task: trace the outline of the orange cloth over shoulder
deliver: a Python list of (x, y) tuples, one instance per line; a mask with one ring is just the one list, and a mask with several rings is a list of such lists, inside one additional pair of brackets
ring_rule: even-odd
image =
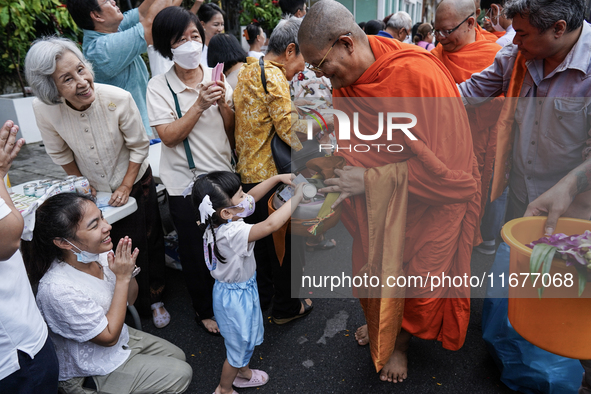
[[(338, 154), (344, 157), (349, 165), (367, 168), (382, 167), (406, 161), (408, 174), (408, 198), (403, 257), (404, 273), (426, 278), (430, 275), (469, 275), (472, 244), (477, 226), (480, 206), (480, 180), (467, 117), (452, 76), (442, 63), (431, 54), (415, 46), (376, 36), (368, 36), (369, 42), (376, 60), (353, 85), (333, 91), (334, 107), (345, 112), (359, 112), (358, 131), (367, 134), (375, 133), (376, 122), (363, 116), (362, 112), (409, 112), (417, 117), (417, 125), (410, 130), (419, 139), (413, 142), (400, 130), (393, 132), (390, 141), (383, 135), (371, 144), (398, 144), (403, 148), (401, 152), (373, 151), (361, 153), (341, 149)], [(469, 289), (457, 288), (424, 289), (407, 287), (401, 328), (420, 338), (440, 340), (446, 349), (457, 350), (464, 344), (470, 312)], [(395, 337), (387, 329), (396, 322), (398, 311), (397, 299), (379, 299), (360, 299), (368, 324), (372, 357), (377, 371), (384, 366), (393, 350)], [(356, 274), (375, 252), (370, 250), (367, 215), (396, 215), (395, 212), (369, 212), (365, 194), (346, 200), (341, 218), (353, 238), (353, 270)], [(370, 143), (352, 132), (349, 140), (338, 139), (339, 146)], [(366, 190), (373, 190), (388, 179), (366, 175)], [(378, 174), (387, 174), (391, 172), (381, 170)]]
[[(456, 83), (460, 83), (465, 81), (470, 78), (472, 74), (480, 72), (492, 64), (497, 53), (502, 47), (494, 42), (489, 41), (480, 31), (475, 30), (475, 41), (465, 46), (457, 52), (446, 52), (441, 44), (431, 51), (446, 67), (452, 75)], [(481, 29), (482, 33), (486, 31)]]
[(475, 27), (478, 32), (483, 35), (483, 37), (487, 40), (491, 42), (496, 43), (496, 40), (500, 37), (498, 37), (494, 34), (482, 28), (480, 25), (476, 24)]
[[(492, 32), (488, 32), (496, 36), (498, 38), (496, 39), (503, 37), (506, 33), (506, 31), (496, 31)], [(485, 30), (483, 29), (483, 31), (487, 31)]]
[[(493, 169), (496, 149), (496, 126), (504, 99), (496, 99), (477, 107), (468, 107), (467, 112), (469, 117), (475, 153), (478, 163), (481, 176), (482, 188), (481, 192), (482, 196), (480, 218), (484, 215), (488, 192), (493, 173)], [(489, 41), (484, 35), (485, 29), (475, 30), (475, 41), (465, 46), (457, 52), (448, 52), (444, 50), (442, 45), (438, 45), (432, 52), (434, 56), (441, 60), (451, 73), (456, 83), (461, 83), (469, 79), (472, 75), (482, 71), (492, 64), (497, 53), (502, 47), (494, 42)], [(474, 243), (479, 243), (481, 238), (477, 237)]]

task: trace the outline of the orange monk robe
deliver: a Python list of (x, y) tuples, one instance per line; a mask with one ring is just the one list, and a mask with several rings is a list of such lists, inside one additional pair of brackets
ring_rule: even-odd
[(495, 32), (491, 32), (491, 34), (493, 34), (498, 38), (496, 39), (503, 37), (506, 33), (506, 31), (493, 31)]
[(487, 40), (491, 42), (496, 43), (496, 42), (499, 37), (498, 37), (494, 34), (482, 28), (480, 25), (476, 24), (475, 27), (476, 31), (482, 35)]
[[(496, 125), (502, 105), (502, 99), (496, 99), (480, 106), (467, 108), (474, 147), (474, 152), (476, 156), (481, 176), (482, 188), (481, 192), (482, 196), (480, 219), (483, 216), (493, 171), (496, 148)], [(471, 75), (481, 72), (493, 63), (495, 57), (501, 46), (493, 42), (488, 41), (481, 32), (476, 30), (476, 41), (465, 46), (457, 52), (448, 52), (444, 50), (442, 45), (437, 46), (432, 52), (447, 68), (451, 73), (455, 82), (459, 84), (469, 79)], [(478, 236), (474, 243), (479, 243), (480, 239)]]
[[(439, 60), (419, 47), (376, 36), (368, 36), (369, 42), (376, 60), (353, 85), (333, 91), (335, 109), (363, 112), (362, 103), (356, 108), (354, 97), (377, 97), (369, 108), (375, 112), (384, 111), (379, 102), (395, 99), (378, 99), (388, 97), (403, 97), (398, 106), (404, 107), (404, 103), (424, 102), (429, 105), (417, 105), (407, 110), (417, 116), (418, 122), (412, 131), (419, 141), (411, 141), (400, 131), (392, 133), (392, 141), (387, 141), (384, 135), (372, 144), (399, 144), (405, 148), (399, 153), (377, 152), (358, 153), (342, 150), (337, 153), (346, 158), (349, 165), (367, 168), (384, 167), (406, 160), (408, 175), (408, 199), (403, 257), (404, 270), (407, 275), (416, 275), (426, 278), (430, 275), (469, 275), (472, 244), (477, 227), (480, 204), (480, 180), (467, 117), (451, 74)], [(410, 333), (424, 339), (438, 339), (446, 349), (457, 350), (464, 344), (470, 311), (469, 289), (437, 289), (433, 294), (427, 289), (407, 288), (401, 327)], [(396, 303), (396, 299), (377, 299), (360, 299), (368, 323), (371, 351), (375, 367), (379, 371), (387, 361), (394, 348), (395, 335), (388, 328), (395, 324), (397, 316)], [(341, 218), (353, 238), (353, 270), (356, 274), (368, 260), (369, 247), (368, 214), (379, 215), (385, 212), (368, 212), (365, 194), (346, 200)], [(358, 129), (368, 133), (375, 132), (375, 124), (368, 124), (360, 116)], [(350, 141), (338, 141), (339, 146), (368, 143), (352, 133)], [(373, 190), (380, 180), (372, 180), (370, 186)], [(366, 189), (370, 174), (366, 173)], [(411, 292), (417, 298), (408, 298)], [(402, 113), (405, 108), (395, 108)]]

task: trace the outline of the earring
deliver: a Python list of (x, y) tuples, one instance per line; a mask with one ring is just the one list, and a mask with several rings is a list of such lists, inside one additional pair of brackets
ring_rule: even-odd
[(226, 220), (228, 221), (226, 222), (231, 223), (232, 221), (232, 219), (230, 218)]

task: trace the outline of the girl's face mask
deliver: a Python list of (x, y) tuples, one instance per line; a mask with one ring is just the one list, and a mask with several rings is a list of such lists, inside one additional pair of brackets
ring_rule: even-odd
[(243, 208), (243, 211), (239, 212), (234, 215), (243, 218), (247, 217), (253, 214), (255, 210), (255, 200), (253, 196), (248, 194), (246, 194), (244, 199), (237, 205), (229, 207), (227, 208)]
[(76, 246), (66, 239), (63, 239), (67, 242), (72, 246), (78, 250), (80, 252), (77, 252), (73, 250), (70, 251), (75, 254), (77, 258), (77, 261), (83, 263), (88, 264), (94, 261), (98, 261), (99, 259), (100, 254), (87, 252), (82, 250)]

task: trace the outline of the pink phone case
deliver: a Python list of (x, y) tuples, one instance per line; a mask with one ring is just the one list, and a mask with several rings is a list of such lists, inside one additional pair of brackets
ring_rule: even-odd
[(217, 63), (217, 64), (214, 68), (212, 74), (212, 80), (215, 81), (221, 81), (221, 73), (222, 75), (224, 63)]

